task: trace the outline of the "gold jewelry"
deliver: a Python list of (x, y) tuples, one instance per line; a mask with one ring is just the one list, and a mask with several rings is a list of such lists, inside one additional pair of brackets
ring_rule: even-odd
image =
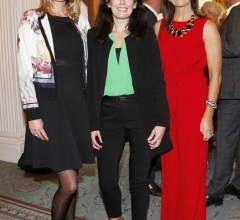
[(191, 30), (194, 25), (194, 21), (195, 15), (191, 15), (191, 19), (189, 21), (188, 19), (188, 24), (180, 30), (181, 29), (174, 29), (172, 21), (170, 24), (167, 30), (168, 30), (168, 34), (173, 36), (174, 37), (181, 37), (185, 34), (186, 34)]

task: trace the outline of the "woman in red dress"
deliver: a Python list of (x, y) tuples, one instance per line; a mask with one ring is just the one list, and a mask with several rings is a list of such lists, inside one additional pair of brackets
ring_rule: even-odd
[[(221, 42), (219, 34), (215, 24), (211, 21), (201, 16), (198, 10), (198, 5), (197, 0), (162, 0), (162, 6), (164, 19), (155, 24), (155, 29), (160, 47), (164, 76), (166, 83), (167, 96), (170, 108), (171, 119), (170, 124), (170, 134), (173, 145), (173, 150), (162, 156), (162, 184), (163, 190), (162, 195), (161, 220), (206, 220), (206, 165), (208, 146), (208, 141), (213, 134), (213, 124), (212, 119), (216, 105), (220, 86), (221, 76)], [(208, 66), (209, 74), (209, 87), (204, 72), (205, 67)]]

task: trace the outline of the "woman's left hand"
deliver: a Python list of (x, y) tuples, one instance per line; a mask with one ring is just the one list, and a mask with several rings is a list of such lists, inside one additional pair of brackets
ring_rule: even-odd
[(203, 135), (203, 139), (204, 141), (208, 141), (213, 135), (213, 122), (212, 117), (204, 116), (203, 115), (200, 125), (200, 130)]
[(166, 128), (166, 127), (159, 126), (155, 126), (147, 140), (149, 144), (151, 149), (153, 149), (157, 148), (160, 144), (164, 135)]

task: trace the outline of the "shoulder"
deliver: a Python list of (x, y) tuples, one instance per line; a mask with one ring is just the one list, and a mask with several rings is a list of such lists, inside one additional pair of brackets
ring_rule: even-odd
[(98, 29), (96, 28), (91, 28), (90, 30), (89, 28), (87, 35), (89, 38), (93, 38), (97, 35)]
[(92, 28), (88, 30), (87, 34), (87, 38), (88, 44), (94, 45), (97, 44), (96, 40), (95, 39), (97, 35), (98, 31), (98, 29), (96, 28)]
[(23, 13), (21, 18), (20, 21), (19, 28), (21, 28), (23, 26), (27, 27), (32, 25), (33, 21), (34, 23), (38, 23), (38, 17), (40, 16), (40, 12), (39, 14), (36, 10), (32, 9), (30, 10), (28, 10)]
[(229, 14), (229, 16), (236, 15), (238, 15), (239, 18), (240, 8), (240, 4), (232, 8)]
[(218, 29), (217, 28), (215, 23), (209, 19), (208, 18), (204, 24), (203, 31), (203, 38), (204, 40), (217, 38), (220, 36), (219, 33)]
[(209, 19), (205, 19), (205, 22), (203, 24), (203, 31), (207, 33), (209, 32), (216, 31), (218, 32), (216, 25), (213, 21)]
[(39, 14), (35, 9), (31, 9), (26, 11), (22, 14), (21, 20), (27, 20), (33, 18), (38, 18), (40, 16), (40, 12)]

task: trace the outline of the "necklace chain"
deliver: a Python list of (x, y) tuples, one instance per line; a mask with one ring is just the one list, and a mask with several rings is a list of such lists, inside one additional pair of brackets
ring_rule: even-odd
[(174, 37), (183, 37), (183, 35), (188, 33), (192, 28), (194, 25), (194, 21), (195, 15), (191, 15), (191, 19), (189, 20), (188, 21), (187, 25), (181, 29), (174, 29), (172, 21), (170, 24), (167, 29), (169, 35), (172, 35)]

